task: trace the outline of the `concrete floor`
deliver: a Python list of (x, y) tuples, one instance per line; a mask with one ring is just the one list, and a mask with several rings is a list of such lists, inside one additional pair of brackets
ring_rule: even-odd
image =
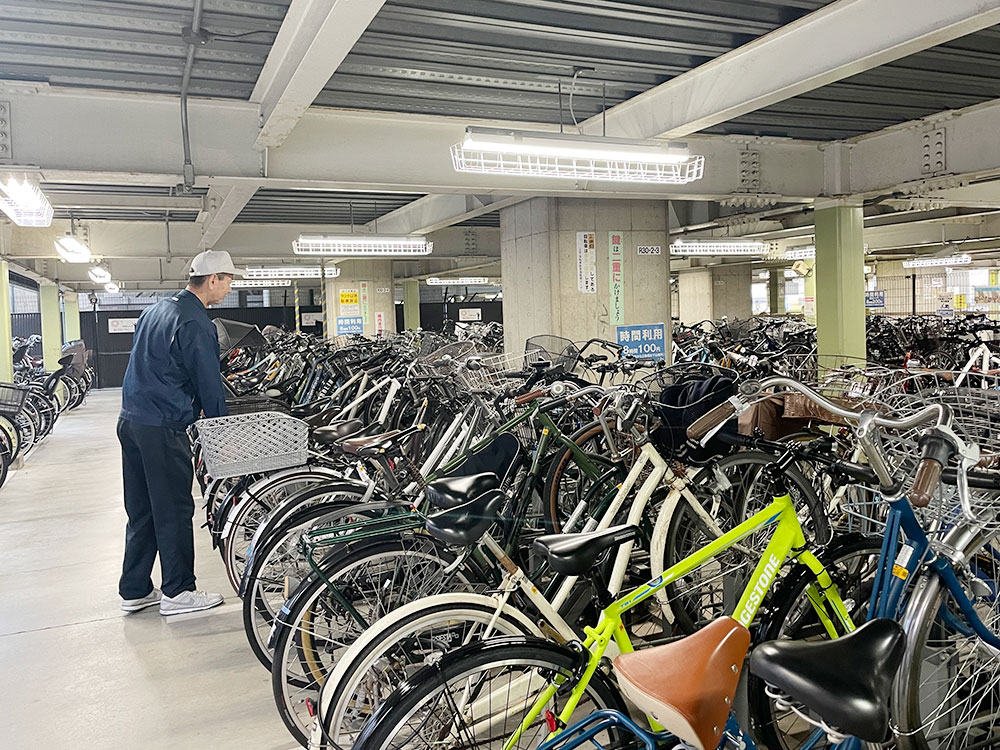
[[(218, 553), (212, 550), (206, 530), (196, 528), (198, 587), (226, 595), (226, 605), (208, 612), (165, 618), (154, 608), (125, 617), (117, 593), (126, 519), (121, 500), (120, 456), (115, 430), (121, 391), (93, 392), (84, 406), (61, 417), (53, 433), (8, 480), (0, 496), (0, 749), (17, 750), (58, 747), (85, 749), (228, 748), (243, 750), (275, 750), (298, 747), (289, 737), (274, 707), (269, 674), (254, 658), (244, 637), (239, 600), (228, 586)], [(152, 578), (158, 584), (158, 567)]]

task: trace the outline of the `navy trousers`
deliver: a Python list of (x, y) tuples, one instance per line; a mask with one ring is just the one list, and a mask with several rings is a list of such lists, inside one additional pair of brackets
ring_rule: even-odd
[(118, 419), (117, 433), (122, 449), (124, 501), (128, 517), (123, 568), (118, 591), (123, 599), (137, 599), (148, 595), (153, 589), (151, 575), (155, 559), (159, 553), (163, 595), (172, 597), (195, 588), (193, 524), (194, 502), (191, 492), (193, 477), (192, 455), (186, 432), (163, 427), (146, 426), (124, 419)]

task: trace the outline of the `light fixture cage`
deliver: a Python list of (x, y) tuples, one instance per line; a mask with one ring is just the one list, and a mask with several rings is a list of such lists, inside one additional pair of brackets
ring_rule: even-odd
[(68, 263), (87, 263), (91, 261), (92, 255), (89, 247), (79, 239), (71, 234), (67, 234), (55, 240), (55, 248), (59, 256)]
[(8, 173), (0, 177), (0, 208), (16, 225), (24, 227), (50, 227), (53, 219), (53, 207), (40, 188), (24, 174)]
[(108, 281), (104, 286), (105, 292), (109, 294), (116, 294), (120, 293), (121, 289), (120, 285), (112, 281)]
[(814, 245), (808, 245), (804, 246), (792, 247), (785, 250), (785, 259), (790, 260), (806, 260), (815, 259), (816, 253), (816, 249)]
[(903, 261), (901, 265), (905, 268), (934, 267), (964, 265), (969, 265), (972, 261), (971, 255), (966, 254), (962, 254), (945, 257), (937, 257), (915, 258)]
[(427, 284), (433, 286), (446, 286), (450, 285), (454, 286), (473, 285), (489, 285), (490, 281), (488, 277), (469, 277), (449, 278), (431, 277), (426, 279)]
[(92, 282), (96, 284), (105, 284), (112, 281), (112, 276), (110, 270), (104, 266), (99, 265), (95, 265), (88, 271), (88, 275)]
[(431, 254), (434, 245), (421, 236), (357, 235), (316, 235), (302, 234), (293, 244), (293, 251), (295, 255), (372, 257), (376, 256), (421, 256)]
[(251, 279), (234, 280), (231, 285), (232, 288), (258, 288), (281, 287), (286, 287), (290, 286), (292, 282), (290, 278), (260, 279), (255, 278)]
[(705, 159), (702, 155), (691, 155), (686, 162), (673, 164), (643, 161), (639, 159), (608, 159), (555, 155), (539, 155), (508, 153), (502, 151), (467, 149), (462, 143), (451, 147), (453, 165), (456, 171), (470, 173), (619, 182), (664, 184), (687, 184), (703, 178)]
[[(249, 267), (245, 269), (244, 279), (281, 279), (285, 280), (298, 279), (320, 279), (324, 270), (319, 266), (280, 266), (276, 267)], [(339, 277), (341, 270), (338, 266), (328, 266), (326, 269), (325, 278), (330, 279)]]
[(757, 256), (766, 254), (769, 247), (768, 243), (757, 241), (735, 241), (731, 240), (719, 241), (678, 241), (670, 244), (670, 254), (677, 256)]

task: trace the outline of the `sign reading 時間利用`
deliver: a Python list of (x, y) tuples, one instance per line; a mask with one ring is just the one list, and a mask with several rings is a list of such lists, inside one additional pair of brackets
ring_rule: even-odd
[(337, 317), (336, 322), (336, 335), (363, 334), (363, 319), (359, 316), (347, 316), (345, 317)]
[(616, 331), (617, 343), (623, 346), (626, 354), (641, 358), (666, 360), (666, 354), (665, 323), (647, 324), (617, 326)]
[(876, 309), (885, 308), (886, 304), (886, 294), (884, 290), (869, 290), (865, 292), (865, 307), (869, 309)]

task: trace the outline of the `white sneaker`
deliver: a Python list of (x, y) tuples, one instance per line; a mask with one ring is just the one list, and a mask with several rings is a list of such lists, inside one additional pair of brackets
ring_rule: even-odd
[(150, 594), (138, 599), (122, 599), (121, 609), (127, 613), (133, 613), (155, 605), (160, 603), (162, 598), (162, 592), (155, 587)]
[(221, 594), (201, 591), (185, 591), (174, 597), (163, 596), (160, 605), (160, 614), (165, 616), (189, 613), (210, 609), (223, 604), (224, 600)]

